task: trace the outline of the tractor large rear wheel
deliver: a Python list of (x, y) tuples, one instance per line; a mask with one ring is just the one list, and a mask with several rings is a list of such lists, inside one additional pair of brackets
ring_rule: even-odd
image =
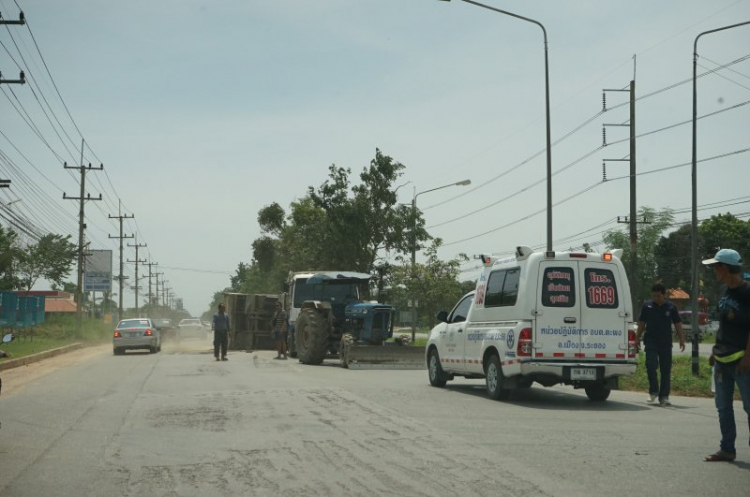
[(305, 364), (317, 365), (322, 363), (326, 355), (329, 345), (329, 325), (327, 317), (323, 312), (313, 308), (307, 308), (302, 310), (295, 325), (295, 343), (297, 350), (299, 361)]

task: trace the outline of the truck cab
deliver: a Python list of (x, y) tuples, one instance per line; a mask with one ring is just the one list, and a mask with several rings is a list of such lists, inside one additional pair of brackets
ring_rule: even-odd
[(589, 399), (597, 401), (605, 401), (621, 376), (634, 374), (636, 367), (636, 344), (629, 284), (620, 257), (621, 249), (601, 254), (581, 252), (536, 252), (524, 246), (517, 248), (515, 257), (499, 260), (491, 256), (480, 256), (484, 267), (475, 290), (461, 298), (450, 313), (443, 311), (436, 316), (441, 323), (431, 330), (425, 352), (431, 385), (442, 386), (456, 376), (485, 379), (489, 396), (496, 399), (507, 398), (514, 388), (528, 388), (534, 381), (546, 387), (562, 383), (585, 389)]

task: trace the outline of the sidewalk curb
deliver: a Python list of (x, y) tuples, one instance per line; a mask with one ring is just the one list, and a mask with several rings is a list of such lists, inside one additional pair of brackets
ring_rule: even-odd
[(11, 359), (0, 363), (0, 371), (16, 368), (40, 361), (52, 357), (80, 349), (84, 347), (83, 343), (75, 343), (73, 344), (53, 349), (43, 352), (15, 359)]

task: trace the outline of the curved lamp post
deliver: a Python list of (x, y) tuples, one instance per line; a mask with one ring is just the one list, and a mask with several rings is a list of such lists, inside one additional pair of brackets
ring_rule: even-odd
[[(414, 277), (414, 271), (416, 263), (416, 200), (419, 195), (454, 186), (466, 186), (472, 183), (470, 179), (460, 181), (417, 193), (413, 196), (412, 205), (412, 215), (413, 219), (411, 260), (412, 270), (412, 277)], [(415, 343), (416, 324), (417, 312), (416, 296), (412, 295), (412, 343)]]
[(698, 292), (699, 291), (697, 234), (698, 223), (697, 216), (697, 61), (698, 57), (697, 50), (697, 44), (700, 37), (704, 35), (750, 24), (750, 20), (740, 23), (702, 32), (695, 38), (693, 60), (693, 88), (692, 111), (692, 211), (691, 234), (691, 257), (692, 261), (691, 304), (692, 309), (691, 318), (691, 329), (693, 334), (692, 347), (692, 372), (696, 377), (699, 373), (698, 317)]
[[(551, 145), (550, 103), (549, 88), (549, 73), (547, 32), (543, 25), (538, 21), (487, 5), (471, 0), (461, 0), (461, 1), (532, 23), (540, 27), (543, 33), (544, 40), (545, 84), (546, 118), (547, 179), (547, 251), (552, 252), (552, 180)], [(439, 0), (449, 2), (451, 0)]]

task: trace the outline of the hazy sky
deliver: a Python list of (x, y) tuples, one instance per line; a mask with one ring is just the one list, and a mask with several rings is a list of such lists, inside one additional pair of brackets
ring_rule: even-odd
[[(418, 196), (431, 234), (445, 239), (441, 257), (513, 250), (516, 245), (544, 246), (546, 237), (545, 190), (544, 66), (542, 32), (537, 26), (459, 1), (415, 0), (134, 0), (130, 2), (18, 0), (29, 25), (0, 27), (0, 69), (4, 78), (16, 78), (21, 65), (30, 81), (26, 86), (0, 84), (0, 178), (13, 179), (12, 188), (0, 192), (0, 202), (23, 198), (9, 208), (43, 231), (77, 235), (77, 202), (62, 199), (63, 192), (78, 196), (78, 177), (62, 168), (79, 162), (81, 136), (66, 113), (34, 46), (33, 34), (60, 93), (88, 145), (84, 161), (104, 165), (106, 172), (90, 172), (86, 191), (105, 200), (87, 203), (87, 236), (93, 248), (114, 250), (117, 269), (117, 224), (107, 216), (117, 214), (118, 203), (136, 219), (125, 222), (125, 231), (149, 246), (138, 255), (155, 262), (188, 310), (197, 315), (205, 311), (213, 293), (226, 286), (239, 261), (251, 261), (251, 243), (259, 234), (257, 210), (275, 201), (285, 206), (325, 180), (329, 164), (350, 167), (355, 175), (373, 159), (376, 147), (406, 166), (399, 198), (407, 204), (415, 193), (466, 179), (473, 183)], [(693, 40), (700, 32), (750, 19), (750, 0), (679, 0), (618, 2), (595, 0), (487, 0), (487, 4), (541, 21), (548, 31), (553, 142), (591, 121), (552, 148), (554, 203), (569, 199), (554, 208), (553, 236), (557, 250), (601, 240), (601, 231), (618, 227), (614, 219), (629, 212), (629, 186), (627, 162), (608, 163), (608, 182), (602, 183), (602, 160), (628, 157), (628, 141), (602, 148), (602, 124), (628, 122), (628, 93), (608, 93), (607, 105), (625, 104), (602, 115), (602, 89), (625, 89), (636, 74), (636, 133), (646, 133), (691, 120), (691, 82), (667, 89), (692, 77)], [(698, 159), (750, 149), (750, 87), (750, 31), (750, 26), (704, 36), (699, 43), (700, 73), (740, 59), (737, 63), (699, 79), (698, 115), (724, 111), (699, 121)], [(728, 211), (748, 217), (748, 152), (699, 163), (699, 202), (701, 218)], [(690, 166), (638, 176), (638, 206), (676, 208), (678, 221), (690, 220)], [(685, 164), (691, 161), (690, 123), (641, 137), (637, 143), (637, 166), (640, 173)], [(13, 0), (0, 0), (3, 19), (18, 19), (18, 9)], [(608, 143), (628, 138), (628, 127), (608, 128)], [(131, 307), (135, 296), (128, 289), (124, 302)], [(125, 271), (133, 284), (133, 263)], [(465, 278), (477, 276), (468, 264)], [(124, 257), (136, 259), (131, 247)]]

